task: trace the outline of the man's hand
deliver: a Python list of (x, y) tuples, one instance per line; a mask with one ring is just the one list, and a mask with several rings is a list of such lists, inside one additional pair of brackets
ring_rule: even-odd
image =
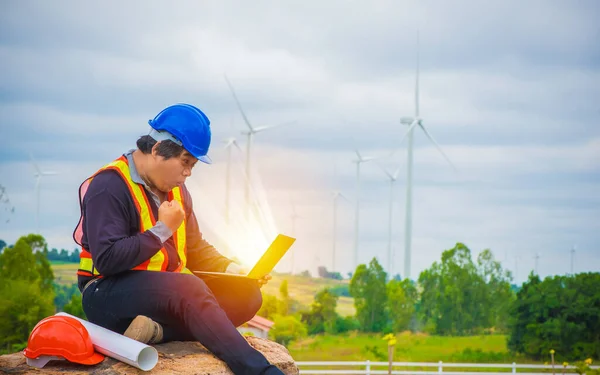
[(259, 285), (259, 287), (261, 287), (268, 283), (268, 281), (272, 279), (272, 276), (269, 274), (268, 274), (262, 278), (257, 280)]
[[(249, 270), (245, 267), (232, 262), (233, 263), (230, 263), (226, 270), (227, 273), (240, 274), (244, 275), (248, 274)], [(268, 281), (272, 279), (271, 275), (269, 274), (262, 278), (257, 280), (259, 287), (261, 287), (266, 284), (268, 283)]]
[(164, 223), (174, 234), (179, 227), (183, 222), (185, 215), (184, 210), (179, 202), (175, 200), (171, 201), (164, 201), (160, 206), (158, 210), (158, 220)]

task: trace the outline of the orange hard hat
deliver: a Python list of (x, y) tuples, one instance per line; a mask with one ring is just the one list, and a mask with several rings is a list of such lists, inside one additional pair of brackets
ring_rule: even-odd
[(26, 349), (24, 351), (24, 355), (29, 359), (38, 359), (42, 362), (41, 366), (45, 365), (48, 361), (57, 357), (61, 357), (71, 362), (88, 365), (94, 365), (99, 363), (105, 358), (102, 354), (95, 352), (91, 339), (88, 332), (81, 322), (74, 318), (66, 316), (50, 316), (39, 321), (33, 329), (29, 337)]

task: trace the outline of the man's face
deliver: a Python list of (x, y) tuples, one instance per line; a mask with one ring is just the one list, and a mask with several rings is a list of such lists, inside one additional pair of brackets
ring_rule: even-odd
[(198, 160), (186, 151), (185, 151), (178, 157), (165, 158), (156, 154), (155, 150), (153, 148), (153, 154), (155, 162), (153, 170), (152, 183), (162, 192), (168, 192), (178, 185), (183, 185), (187, 177), (191, 176), (192, 170)]

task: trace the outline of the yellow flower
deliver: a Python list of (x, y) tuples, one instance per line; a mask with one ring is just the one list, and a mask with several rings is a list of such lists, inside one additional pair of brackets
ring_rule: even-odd
[(550, 354), (554, 354), (555, 352), (554, 348), (553, 350), (552, 348), (550, 351)]
[(395, 335), (391, 333), (390, 333), (386, 335), (381, 339), (386, 340), (388, 341), (391, 340), (395, 338)]
[(567, 362), (563, 362), (563, 366), (565, 367), (569, 365), (569, 363)]
[(388, 341), (388, 346), (394, 346), (396, 344), (396, 340), (395, 338)]
[(547, 360), (545, 363), (544, 361), (544, 365), (548, 365), (548, 364)]
[(592, 361), (592, 360), (593, 359), (589, 358), (585, 360), (585, 362), (587, 365), (591, 365)]

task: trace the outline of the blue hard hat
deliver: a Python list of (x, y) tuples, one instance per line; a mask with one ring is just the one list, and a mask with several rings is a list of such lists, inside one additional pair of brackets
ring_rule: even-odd
[(211, 140), (210, 120), (202, 111), (193, 105), (180, 103), (164, 108), (154, 119), (147, 121), (153, 129), (149, 135), (157, 141), (168, 139), (185, 148), (188, 152), (199, 160), (205, 163), (209, 164), (213, 161), (207, 156)]

